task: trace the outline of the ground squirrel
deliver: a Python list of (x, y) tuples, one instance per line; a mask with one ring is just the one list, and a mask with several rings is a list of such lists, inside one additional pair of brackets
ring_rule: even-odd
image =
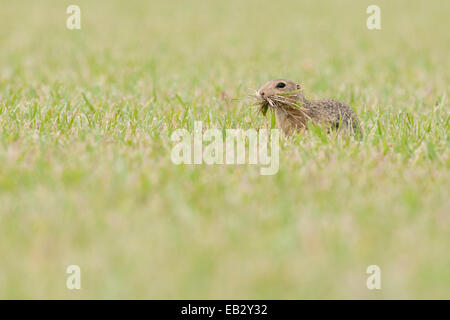
[(256, 93), (261, 112), (265, 115), (270, 107), (275, 113), (277, 125), (287, 136), (297, 131), (307, 130), (308, 121), (319, 125), (323, 125), (330, 131), (333, 129), (340, 131), (346, 131), (361, 137), (362, 135), (359, 118), (351, 108), (343, 103), (335, 100), (307, 100), (302, 93), (302, 89), (300, 85), (291, 81), (280, 79), (268, 81)]

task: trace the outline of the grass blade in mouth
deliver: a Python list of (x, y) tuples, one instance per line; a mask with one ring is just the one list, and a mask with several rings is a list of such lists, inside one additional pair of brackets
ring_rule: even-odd
[(260, 105), (261, 105), (259, 111), (264, 115), (262, 116), (266, 116), (267, 112), (269, 108), (269, 103), (267, 101), (263, 101)]

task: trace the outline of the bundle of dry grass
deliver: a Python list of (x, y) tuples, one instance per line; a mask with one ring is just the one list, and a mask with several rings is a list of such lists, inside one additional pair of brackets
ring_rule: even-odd
[(277, 110), (282, 111), (286, 116), (289, 121), (298, 129), (305, 129), (307, 125), (307, 121), (311, 120), (310, 116), (307, 113), (307, 111), (302, 102), (298, 100), (296, 94), (300, 90), (296, 90), (285, 93), (282, 93), (271, 96), (261, 100), (257, 93), (253, 97), (259, 100), (255, 105), (259, 105), (259, 112), (261, 112), (265, 117), (269, 108), (275, 112)]

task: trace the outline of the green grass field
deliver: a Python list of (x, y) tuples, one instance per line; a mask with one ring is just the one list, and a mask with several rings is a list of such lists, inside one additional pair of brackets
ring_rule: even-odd
[[(242, 1), (238, 0), (216, 1), (134, 1), (49, 1), (0, 1), (0, 298), (259, 298), (282, 299), (341, 298), (450, 298), (450, 203), (449, 116), (450, 70), (449, 1)], [(258, 165), (175, 166), (170, 159), (170, 133), (181, 127), (192, 131), (194, 120), (201, 120), (206, 128), (267, 128), (271, 121), (258, 114), (247, 96), (268, 80), (281, 77), (302, 83), (306, 98), (334, 98), (350, 104), (361, 118), (365, 136), (361, 142), (315, 130), (281, 142), (279, 173), (261, 177)], [(372, 3), (381, 6), (382, 31), (368, 31), (366, 7)], [(373, 263), (381, 268), (382, 290), (366, 289), (366, 268)], [(81, 30), (66, 29), (66, 7), (77, 3), (81, 8)], [(81, 266), (81, 290), (66, 289), (66, 267), (73, 264)]]

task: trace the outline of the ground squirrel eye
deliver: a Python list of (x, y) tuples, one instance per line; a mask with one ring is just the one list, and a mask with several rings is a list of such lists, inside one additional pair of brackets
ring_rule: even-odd
[(283, 88), (287, 85), (286, 84), (281, 82), (277, 84), (276, 87), (279, 88)]

